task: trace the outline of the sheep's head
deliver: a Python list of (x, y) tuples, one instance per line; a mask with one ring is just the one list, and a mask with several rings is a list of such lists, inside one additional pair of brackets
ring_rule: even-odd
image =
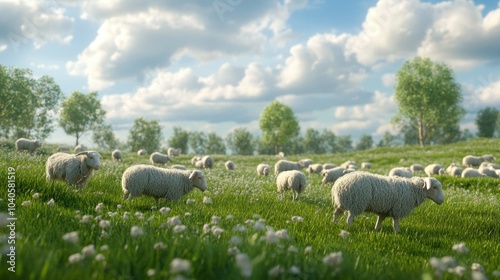
[(429, 177), (425, 178), (424, 177), (424, 182), (423, 187), (425, 191), (426, 195), (426, 197), (432, 200), (438, 204), (442, 204), (444, 201), (444, 194), (443, 192), (441, 183), (435, 178)]
[(207, 186), (205, 176), (203, 172), (199, 170), (193, 170), (188, 178), (192, 181), (193, 185), (200, 189), (203, 193), (207, 188)]
[(267, 166), (263, 168), (263, 174), (266, 176), (270, 175), (269, 174), (269, 166), (268, 168)]
[(42, 146), (42, 142), (40, 140), (36, 140), (34, 143), (36, 147), (38, 147)]
[(93, 151), (83, 151), (85, 152), (81, 152), (75, 155), (75, 157), (80, 156), (85, 156), (85, 164), (90, 167), (96, 170), (99, 170), (100, 166), (100, 160), (102, 159), (101, 155), (97, 152)]

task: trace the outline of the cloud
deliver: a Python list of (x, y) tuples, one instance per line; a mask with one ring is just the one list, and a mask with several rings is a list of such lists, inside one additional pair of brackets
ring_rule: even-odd
[(31, 42), (35, 48), (40, 48), (46, 43), (50, 41), (55, 41), (61, 43), (69, 43), (71, 40), (71, 33), (74, 20), (64, 14), (66, 10), (53, 3), (42, 1), (15, 1), (9, 0), (0, 2), (0, 52), (5, 50), (9, 47), (17, 51), (24, 43)]
[(385, 87), (389, 87), (391, 88), (395, 86), (396, 82), (396, 74), (392, 73), (387, 73), (382, 75), (382, 82)]

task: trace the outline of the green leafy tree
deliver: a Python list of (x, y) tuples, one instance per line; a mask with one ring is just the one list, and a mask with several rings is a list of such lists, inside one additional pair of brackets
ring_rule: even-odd
[(384, 134), (383, 138), (378, 142), (377, 147), (393, 147), (398, 145), (398, 139), (396, 136), (391, 134), (390, 132), (386, 131)]
[(415, 126), (418, 137), (418, 142), (422, 147), (432, 139), (432, 133), (436, 132), (443, 128), (455, 126), (465, 114), (465, 110), (460, 105), (463, 98), (462, 95), (460, 85), (455, 81), (453, 71), (446, 65), (442, 63), (435, 63), (427, 58), (416, 57), (413, 60), (405, 62), (397, 74), (397, 83), (395, 89), (395, 100), (398, 105), (398, 114), (393, 118), (393, 122), (401, 127), (405, 126)]
[(304, 146), (303, 147), (304, 138), (300, 135), (295, 135), (290, 138), (282, 147), (282, 152), (286, 153), (284, 154), (286, 155), (301, 154), (305, 153)]
[(170, 147), (176, 148), (180, 148), (183, 152), (187, 152), (188, 150), (189, 131), (184, 130), (180, 127), (173, 127), (173, 135), (169, 138), (168, 143)]
[(226, 154), (226, 148), (224, 144), (224, 140), (214, 132), (211, 132), (207, 134), (207, 140), (205, 144), (205, 152), (208, 154)]
[(191, 150), (196, 154), (201, 155), (205, 154), (205, 148), (207, 139), (205, 133), (196, 131), (194, 132), (190, 132), (189, 135), (189, 141), (188, 139), (190, 150)]
[(370, 149), (373, 147), (374, 143), (373, 139), (371, 135), (365, 135), (362, 135), (359, 141), (356, 146), (356, 150), (365, 150)]
[(332, 131), (325, 129), (324, 128), (321, 134), (321, 142), (322, 148), (325, 152), (326, 153), (334, 153), (338, 151), (337, 137)]
[(272, 144), (270, 144), (264, 141), (263, 137), (261, 137), (257, 136), (255, 139), (257, 153), (260, 155), (270, 155), (275, 154), (275, 149)]
[(320, 132), (312, 128), (310, 128), (306, 130), (306, 132), (303, 141), (304, 152), (308, 154), (321, 154), (325, 153), (325, 145), (323, 145), (323, 140)]
[(137, 151), (141, 149), (146, 149), (150, 153), (155, 151), (159, 151), (160, 146), (162, 138), (162, 128), (157, 120), (147, 120), (141, 117), (135, 119), (135, 120), (133, 125), (129, 132), (128, 141), (128, 145), (131, 149), (131, 151)]
[(349, 152), (353, 150), (353, 146), (351, 136), (349, 135), (345, 135), (347, 136), (341, 136), (337, 137), (337, 151), (340, 153), (344, 153)]
[(254, 150), (255, 146), (254, 138), (252, 134), (244, 128), (236, 128), (226, 136), (226, 141), (228, 148), (232, 150), (233, 154), (242, 155), (253, 155)]
[(108, 125), (102, 124), (97, 126), (96, 126), (93, 131), (93, 142), (97, 144), (100, 148), (107, 150), (117, 149), (120, 147), (120, 143), (118, 139), (116, 137), (112, 129), (111, 125)]
[(79, 138), (86, 132), (93, 129), (97, 126), (103, 124), (106, 112), (102, 109), (100, 101), (97, 98), (97, 92), (92, 92), (85, 94), (78, 92), (73, 92), (69, 97), (62, 102), (59, 123), (65, 132), (70, 135), (75, 135), (76, 139), (76, 145), (79, 145)]
[(275, 153), (279, 153), (282, 146), (294, 136), (297, 136), (300, 130), (299, 124), (291, 108), (276, 101), (274, 101), (264, 109), (260, 117), (260, 128), (263, 132), (262, 140), (266, 143), (274, 146)]
[(492, 107), (487, 107), (482, 109), (478, 112), (475, 120), (478, 130), (477, 137), (483, 137), (490, 138), (494, 136), (495, 130), (497, 127), (497, 123), (499, 116), (499, 112), (496, 108)]

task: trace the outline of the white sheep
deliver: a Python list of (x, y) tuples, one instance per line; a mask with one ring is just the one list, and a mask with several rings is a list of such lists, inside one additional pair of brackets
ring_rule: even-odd
[(171, 168), (176, 169), (183, 170), (187, 170), (187, 169), (184, 165), (180, 165), (176, 164), (178, 165), (172, 165)]
[(279, 173), (276, 179), (277, 185), (277, 189), (281, 194), (281, 198), (284, 198), (284, 192), (287, 190), (292, 190), (292, 200), (297, 199), (299, 194), (304, 191), (306, 187), (307, 181), (305, 174), (300, 171), (296, 170), (286, 170), (288, 171), (283, 171)]
[(482, 158), (487, 162), (491, 162), (495, 161), (495, 157), (493, 155), (487, 154), (486, 155), (482, 155), (481, 158)]
[(456, 167), (457, 165), (457, 164), (453, 162), (454, 163), (452, 163), (447, 167), (445, 171), (446, 171), (446, 174), (451, 175), (453, 176), (452, 171), (453, 167)]
[(214, 166), (214, 160), (211, 156), (207, 155), (203, 156), (205, 157), (202, 157), (201, 161), (203, 162), (203, 167), (206, 169), (212, 169)]
[(494, 164), (490, 162), (484, 162), (482, 163), (481, 163), (480, 167), (484, 166), (486, 167), (490, 167), (494, 169), (500, 169), (500, 165)]
[(75, 146), (74, 151), (76, 153), (78, 153), (86, 150), (87, 148), (82, 144), (77, 144), (79, 145)]
[(176, 200), (190, 192), (196, 187), (203, 192), (207, 189), (206, 179), (204, 173), (199, 170), (189, 170), (167, 169), (157, 167), (149, 165), (134, 165), (126, 169), (122, 176), (122, 189), (124, 193), (124, 199), (131, 199), (138, 196), (143, 195), (151, 196), (155, 198), (158, 203), (158, 198), (164, 198), (168, 201)]
[(413, 175), (412, 171), (408, 168), (404, 167), (396, 167), (391, 169), (388, 176), (394, 176), (407, 178), (411, 178)]
[(424, 170), (425, 173), (430, 177), (434, 175), (444, 175), (445, 173), (445, 171), (442, 165), (434, 163), (434, 164), (427, 165)]
[(204, 168), (204, 165), (202, 160), (198, 160), (200, 161), (196, 161), (194, 164), (195, 168)]
[(482, 177), (486, 176), (482, 174), (476, 169), (468, 167), (468, 168), (463, 169), (461, 176), (463, 178), (481, 177)]
[(174, 156), (178, 156), (181, 155), (182, 151), (181, 147), (176, 149), (176, 148), (169, 147), (167, 151), (168, 157), (169, 155), (172, 159)]
[(306, 159), (302, 159), (298, 161), (303, 169), (307, 169), (312, 163), (313, 162), (312, 159), (308, 159), (308, 158)]
[(499, 177), (496, 172), (496, 171), (493, 167), (489, 166), (481, 166), (478, 168), (478, 172), (483, 175), (494, 178), (499, 178)]
[(299, 162), (294, 162), (286, 160), (279, 160), (279, 161), (275, 163), (274, 167), (275, 175), (277, 175), (282, 172), (284, 171), (293, 170), (300, 170), (301, 168), (301, 166)]
[(225, 165), (225, 167), (228, 171), (232, 171), (235, 170), (235, 166), (234, 162), (233, 162), (229, 160), (227, 161), (226, 161), (224, 165)]
[(372, 165), (370, 162), (362, 162), (361, 164), (361, 168), (364, 169), (370, 169)]
[(450, 175), (453, 176), (457, 177), (461, 177), (462, 171), (463, 173), (463, 168), (462, 168), (458, 166), (453, 166), (450, 171)]
[(142, 156), (147, 155), (147, 150), (143, 149), (141, 149), (137, 151), (137, 155)]
[(153, 152), (150, 156), (150, 162), (153, 164), (157, 163), (158, 164), (164, 165), (168, 163), (169, 161), (173, 161), (172, 160), (168, 155), (162, 154), (158, 152)]
[(331, 169), (337, 167), (335, 164), (328, 163), (324, 163), (323, 166), (323, 170)]
[(412, 173), (415, 173), (417, 171), (424, 171), (424, 167), (420, 164), (413, 164), (410, 167), (410, 171), (411, 169)]
[(17, 151), (21, 151), (25, 150), (29, 152), (29, 153), (33, 153), (36, 149), (42, 145), (42, 142), (39, 140), (32, 140), (24, 138), (20, 138), (15, 141), (16, 152)]
[(322, 178), (323, 176), (322, 183), (322, 184), (326, 184), (332, 182), (330, 183), (335, 183), (336, 180), (345, 174), (346, 170), (344, 167), (335, 167), (335, 168), (324, 170), (321, 172)]
[(314, 173), (316, 174), (320, 174), (323, 169), (323, 165), (321, 164), (312, 164), (308, 166), (307, 170), (309, 174), (310, 175)]
[(387, 217), (393, 217), (393, 225), (395, 232), (399, 232), (399, 220), (412, 212), (415, 207), (423, 203), (427, 197), (440, 205), (444, 202), (444, 195), (441, 184), (437, 179), (429, 177), (427, 178), (418, 178), (420, 177), (406, 178), (385, 176), (364, 172), (353, 172), (343, 176), (336, 181), (332, 188), (332, 200), (334, 207), (334, 222), (336, 222), (339, 216), (346, 210), (348, 210), (347, 224), (352, 225), (355, 217), (366, 211), (374, 213), (378, 215), (375, 229), (379, 232), (383, 220)]
[(270, 171), (270, 167), (269, 165), (265, 163), (260, 163), (262, 164), (258, 164), (256, 168), (258, 176), (259, 175), (268, 176)]
[(348, 160), (346, 161), (339, 166), (346, 168), (344, 169), (349, 169), (349, 168), (353, 169), (357, 169), (357, 165), (355, 161), (351, 160)]
[(191, 160), (191, 164), (194, 166), (196, 162), (201, 160), (202, 158), (201, 156), (195, 155)]
[(76, 154), (76, 155), (64, 153), (56, 153), (48, 157), (46, 164), (46, 181), (57, 180), (65, 181), (69, 185), (76, 186), (80, 188), (87, 184), (94, 170), (99, 170), (101, 156), (98, 152), (92, 151), (86, 151)]
[(114, 150), (111, 155), (113, 160), (119, 162), (117, 161), (121, 161), (122, 157), (122, 154), (120, 150)]
[(468, 155), (464, 157), (462, 161), (462, 165), (466, 167), (479, 167), (481, 163), (485, 161), (486, 160), (482, 157)]

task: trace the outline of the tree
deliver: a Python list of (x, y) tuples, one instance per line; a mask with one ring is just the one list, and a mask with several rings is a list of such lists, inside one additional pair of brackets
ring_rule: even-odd
[(321, 154), (325, 153), (325, 145), (323, 145), (323, 139), (321, 136), (320, 132), (314, 129), (310, 128), (306, 130), (306, 133), (302, 143), (304, 148), (305, 153), (310, 154)]
[(208, 154), (226, 154), (226, 148), (224, 144), (224, 140), (214, 132), (211, 132), (207, 134), (207, 140), (205, 144), (205, 152)]
[(299, 124), (291, 108), (276, 101), (274, 101), (264, 109), (260, 117), (260, 129), (264, 132), (262, 139), (265, 143), (274, 145), (275, 152), (276, 154), (280, 152), (281, 146), (285, 144), (292, 136), (297, 136), (300, 130)]
[(492, 107), (487, 107), (482, 109), (478, 112), (475, 120), (478, 130), (477, 137), (483, 137), (490, 138), (494, 136), (495, 129), (497, 128), (497, 123), (499, 116), (499, 112), (496, 108)]
[(432, 137), (432, 133), (446, 127), (452, 127), (459, 123), (460, 119), (464, 116), (465, 110), (459, 105), (463, 98), (460, 86), (454, 79), (453, 71), (449, 67), (443, 63), (435, 63), (427, 58), (416, 57), (413, 60), (405, 62), (397, 74), (397, 83), (395, 89), (395, 100), (398, 105), (398, 113), (393, 119), (393, 123), (402, 126), (406, 125), (415, 127), (417, 131), (419, 144), (423, 147)]
[(96, 144), (101, 148), (106, 150), (110, 150), (119, 148), (120, 143), (118, 139), (116, 138), (114, 133), (113, 133), (111, 125), (108, 125), (103, 124), (96, 126), (93, 131), (93, 142)]
[(66, 133), (75, 135), (76, 139), (76, 145), (79, 145), (79, 138), (86, 132), (93, 129), (98, 125), (103, 124), (105, 115), (106, 112), (101, 108), (101, 104), (97, 97), (97, 92), (92, 92), (85, 94), (78, 92), (73, 92), (69, 97), (62, 102), (59, 123), (60, 125)]
[(184, 130), (180, 127), (173, 127), (173, 134), (168, 141), (169, 146), (175, 148), (179, 148), (184, 152), (186, 153), (188, 149), (189, 132), (188, 132)]
[(253, 135), (248, 131), (244, 128), (236, 128), (226, 136), (226, 141), (227, 145), (233, 152), (233, 154), (242, 155), (253, 155), (254, 149), (255, 144)]
[(332, 131), (325, 129), (323, 129), (323, 131), (321, 135), (321, 142), (322, 148), (325, 152), (326, 153), (334, 153), (338, 151), (337, 137)]
[(366, 150), (372, 148), (374, 143), (373, 139), (371, 135), (362, 135), (357, 145), (356, 146), (356, 150)]
[(347, 136), (339, 136), (337, 139), (337, 151), (341, 153), (344, 153), (349, 152), (353, 150), (352, 144), (352, 140), (350, 135), (345, 135)]
[(189, 135), (189, 141), (188, 139), (189, 145), (191, 150), (196, 154), (202, 155), (205, 154), (205, 144), (207, 140), (205, 135), (204, 132), (200, 132), (194, 131), (196, 132), (190, 132)]
[(384, 134), (383, 138), (378, 142), (377, 147), (393, 147), (398, 145), (398, 141), (397, 137), (391, 134), (390, 132), (386, 131)]
[(149, 121), (141, 117), (136, 118), (133, 125), (129, 132), (128, 145), (131, 149), (131, 151), (137, 151), (141, 149), (146, 149), (150, 153), (154, 152), (159, 150), (162, 137), (162, 128), (157, 120), (151, 120)]

